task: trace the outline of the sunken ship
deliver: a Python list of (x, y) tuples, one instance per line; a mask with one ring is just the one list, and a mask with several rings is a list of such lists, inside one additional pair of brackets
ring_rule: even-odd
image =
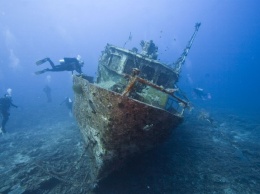
[(78, 124), (84, 140), (86, 144), (86, 148), (89, 153), (91, 170), (90, 175), (90, 181), (95, 182), (99, 181), (124, 164), (131, 157), (151, 149), (165, 140), (171, 133), (183, 120), (183, 113), (185, 109), (190, 107), (189, 101), (182, 94), (176, 84), (178, 81), (182, 66), (190, 50), (201, 23), (196, 23), (194, 32), (180, 57), (172, 65), (167, 65), (157, 60), (158, 48), (152, 41), (141, 41), (142, 52), (140, 52), (135, 48), (130, 50), (107, 44), (99, 59), (97, 77), (95, 83), (90, 77), (73, 75), (73, 87), (75, 96), (74, 107), (74, 115)]

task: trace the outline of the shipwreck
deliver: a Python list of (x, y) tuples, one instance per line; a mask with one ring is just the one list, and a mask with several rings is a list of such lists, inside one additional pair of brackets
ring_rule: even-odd
[(105, 177), (125, 163), (128, 159), (137, 154), (139, 154), (152, 148), (165, 140), (171, 134), (172, 130), (183, 121), (183, 113), (185, 109), (190, 107), (189, 101), (182, 94), (176, 84), (178, 81), (182, 66), (190, 50), (196, 35), (200, 26), (200, 22), (195, 25), (195, 30), (183, 52), (176, 62), (167, 65), (157, 60), (158, 54), (158, 48), (153, 41), (141, 42), (142, 51), (140, 52), (135, 48), (130, 50), (107, 44), (99, 59), (97, 77), (96, 81), (87, 76), (74, 75), (73, 82), (73, 86), (75, 97), (74, 108), (74, 114), (86, 144), (91, 160), (91, 166), (90, 181), (96, 182)]

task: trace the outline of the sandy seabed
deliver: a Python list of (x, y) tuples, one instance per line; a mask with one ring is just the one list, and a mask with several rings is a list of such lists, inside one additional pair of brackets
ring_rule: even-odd
[[(30, 120), (16, 119), (12, 116), (9, 122), (14, 122), (7, 125), (7, 134), (0, 137), (0, 193), (18, 194), (57, 193), (87, 193), (91, 189), (95, 188), (91, 193), (109, 194), (156, 193), (214, 193), (218, 194), (225, 193), (230, 194), (241, 193), (245, 194), (260, 193), (260, 124), (257, 119), (249, 116), (245, 117), (237, 116), (236, 114), (226, 113), (222, 110), (211, 113), (213, 123), (198, 118), (199, 111), (188, 114), (183, 124), (178, 127), (167, 141), (155, 149), (134, 158), (128, 162), (125, 166), (97, 184), (93, 185), (87, 184), (88, 158), (80, 132), (74, 119), (68, 116), (66, 111), (49, 117), (45, 111), (45, 115), (30, 116)], [(16, 129), (8, 130), (8, 126)]]

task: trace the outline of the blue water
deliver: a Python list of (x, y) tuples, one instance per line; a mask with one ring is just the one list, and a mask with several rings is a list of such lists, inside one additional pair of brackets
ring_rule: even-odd
[[(8, 88), (12, 89), (13, 103), (20, 107), (11, 111), (11, 115), (6, 127), (8, 133), (6, 137), (0, 137), (0, 170), (7, 169), (4, 173), (11, 176), (9, 168), (21, 174), (15, 178), (14, 185), (0, 179), (0, 190), (6, 187), (11, 187), (3, 191), (23, 193), (32, 179), (22, 177), (22, 168), (14, 167), (18, 155), (23, 164), (32, 160), (31, 164), (40, 161), (44, 155), (44, 145), (50, 144), (55, 153), (55, 147), (48, 138), (50, 133), (64, 145), (60, 149), (77, 145), (74, 149), (78, 151), (73, 159), (77, 160), (82, 151), (82, 140), (75, 120), (69, 116), (66, 107), (59, 104), (68, 96), (73, 98), (72, 85), (72, 77), (70, 72), (48, 73), (36, 76), (34, 72), (48, 67), (47, 63), (37, 67), (34, 62), (48, 56), (56, 63), (63, 57), (75, 57), (79, 54), (85, 62), (82, 72), (95, 77), (98, 59), (107, 42), (122, 47), (131, 33), (133, 39), (126, 44), (126, 48), (140, 47), (140, 40), (152, 40), (159, 46), (159, 60), (168, 63), (174, 62), (181, 54), (194, 30), (194, 26), (197, 21), (202, 23), (182, 71), (178, 85), (190, 100), (194, 107), (193, 113), (186, 112), (185, 121), (173, 134), (167, 142), (156, 149), (136, 159), (121, 171), (114, 174), (111, 179), (103, 181), (96, 189), (96, 193), (260, 193), (259, 182), (259, 163), (260, 79), (258, 75), (260, 68), (260, 17), (258, 0), (239, 1), (234, 0), (222, 1), (187, 0), (137, 1), (101, 0), (96, 2), (79, 0), (72, 1), (48, 0), (41, 2), (30, 0), (0, 0), (0, 96), (5, 94)], [(195, 87), (200, 87), (211, 94), (211, 99), (203, 100), (194, 97), (191, 90)], [(214, 119), (214, 126), (197, 117), (203, 109)], [(48, 104), (43, 89), (47, 84), (52, 90), (52, 102)], [(42, 179), (38, 168), (37, 175), (33, 172), (30, 176), (37, 180)], [(23, 149), (40, 149), (35, 156), (33, 152), (24, 153)], [(14, 164), (9, 166), (5, 161), (7, 156)], [(58, 183), (51, 187), (43, 187), (50, 192)], [(50, 154), (44, 162), (53, 160)], [(47, 177), (46, 172), (41, 175)], [(36, 140), (42, 143), (37, 144)]]

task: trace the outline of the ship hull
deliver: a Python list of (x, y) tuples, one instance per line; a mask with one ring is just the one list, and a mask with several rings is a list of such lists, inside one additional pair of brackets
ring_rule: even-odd
[(91, 166), (90, 179), (93, 181), (97, 181), (105, 177), (112, 172), (120, 167), (131, 157), (146, 151), (152, 148), (165, 140), (171, 134), (172, 130), (182, 122), (183, 118), (177, 114), (173, 114), (162, 109), (127, 97), (115, 92), (97, 86), (80, 77), (74, 76), (74, 91), (75, 95), (74, 110), (74, 115), (78, 123), (89, 153)]

